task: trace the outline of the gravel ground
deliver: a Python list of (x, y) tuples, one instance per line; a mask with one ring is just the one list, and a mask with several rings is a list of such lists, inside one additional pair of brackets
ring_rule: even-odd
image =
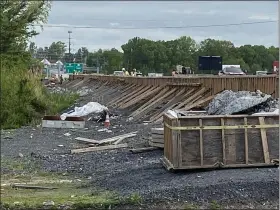
[[(126, 122), (121, 112), (113, 112), (118, 114), (118, 117), (111, 119), (111, 133), (104, 132), (98, 130), (103, 127), (103, 123), (91, 122), (86, 122), (87, 129), (55, 129), (24, 127), (11, 132), (7, 131), (2, 132), (1, 139), (1, 156), (4, 157), (16, 158), (20, 152), (28, 158), (33, 152), (33, 158), (40, 159), (44, 170), (51, 172), (58, 172), (67, 173), (79, 177), (89, 179), (94, 189), (115, 191), (123, 195), (129, 195), (133, 193), (139, 193), (148, 203), (157, 201), (182, 202), (186, 201), (201, 203), (215, 200), (221, 203), (227, 204), (231, 202), (238, 203), (256, 203), (264, 204), (267, 202), (278, 202), (279, 198), (279, 172), (278, 168), (268, 168), (236, 169), (188, 172), (172, 173), (165, 170), (159, 159), (163, 156), (163, 151), (159, 149), (154, 151), (137, 154), (133, 154), (127, 149), (122, 149), (110, 151), (82, 153), (80, 154), (70, 154), (69, 150), (74, 148), (85, 147), (84, 144), (79, 144), (74, 138), (81, 137), (96, 139), (100, 139), (134, 131), (138, 131), (138, 135), (123, 141), (128, 143), (130, 147), (141, 147), (147, 144), (147, 140), (151, 127), (160, 127), (151, 124), (145, 125), (142, 123), (138, 124)], [(84, 98), (83, 103), (86, 103), (93, 96), (88, 96), (88, 100)], [(65, 136), (64, 133), (70, 133), (70, 136)]]

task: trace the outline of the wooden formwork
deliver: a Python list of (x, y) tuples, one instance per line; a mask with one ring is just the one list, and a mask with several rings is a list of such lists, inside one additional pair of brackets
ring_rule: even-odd
[(166, 86), (171, 83), (177, 84), (199, 83), (203, 86), (210, 89), (209, 95), (214, 95), (226, 89), (234, 91), (246, 90), (251, 91), (259, 90), (265, 93), (270, 94), (274, 97), (278, 97), (279, 93), (279, 89), (278, 84), (279, 77), (276, 75), (263, 75), (259, 76), (255, 75), (235, 76), (217, 76), (213, 75), (207, 76), (194, 76), (172, 77), (124, 77), (105, 75), (101, 75), (96, 74), (92, 75), (73, 75), (70, 79), (94, 78), (103, 81), (118, 81), (122, 80), (125, 84), (131, 84), (147, 86)]
[(251, 167), (269, 166), (279, 162), (279, 115), (257, 115), (253, 116), (243, 115), (219, 116), (200, 115), (196, 116), (175, 117), (165, 112), (164, 117), (164, 158), (161, 160), (168, 170), (189, 169), (214, 168)]

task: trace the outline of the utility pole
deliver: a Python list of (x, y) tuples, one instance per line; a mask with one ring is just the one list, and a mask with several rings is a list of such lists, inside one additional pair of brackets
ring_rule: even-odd
[(70, 64), (71, 60), (71, 35), (72, 31), (68, 31), (69, 37), (69, 53), (68, 51), (69, 55), (69, 59), (68, 61)]

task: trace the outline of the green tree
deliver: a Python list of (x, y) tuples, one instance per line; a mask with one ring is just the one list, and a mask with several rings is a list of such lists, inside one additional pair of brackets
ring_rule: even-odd
[(37, 51), (37, 47), (34, 42), (31, 42), (29, 45), (29, 46), (28, 50), (33, 57), (36, 56)]
[(89, 54), (89, 52), (87, 48), (86, 47), (83, 47), (79, 48), (77, 52), (75, 54), (76, 62), (79, 63), (86, 63), (87, 58)]
[(250, 69), (251, 74), (252, 73), (255, 73), (257, 71), (262, 71), (263, 70), (261, 66), (258, 64), (253, 64)]
[(10, 52), (13, 53), (25, 50), (27, 46), (27, 40), (34, 35), (38, 34), (34, 29), (33, 25), (38, 24), (45, 23), (51, 6), (51, 1), (40, 0), (36, 1), (30, 1), (8, 0), (0, 1), (1, 12), (0, 15), (0, 27), (1, 33), (0, 32), (1, 45), (1, 53), (6, 53)]
[(64, 57), (66, 49), (66, 44), (60, 41), (56, 42), (53, 42), (48, 48), (47, 52), (47, 56), (49, 60), (56, 60), (54, 61), (60, 60)]

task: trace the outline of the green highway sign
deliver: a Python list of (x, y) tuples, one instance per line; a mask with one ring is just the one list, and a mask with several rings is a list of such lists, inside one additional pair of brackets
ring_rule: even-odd
[(82, 72), (83, 70), (83, 64), (79, 63), (65, 63), (65, 68), (67, 73), (74, 73), (74, 71), (78, 72)]

